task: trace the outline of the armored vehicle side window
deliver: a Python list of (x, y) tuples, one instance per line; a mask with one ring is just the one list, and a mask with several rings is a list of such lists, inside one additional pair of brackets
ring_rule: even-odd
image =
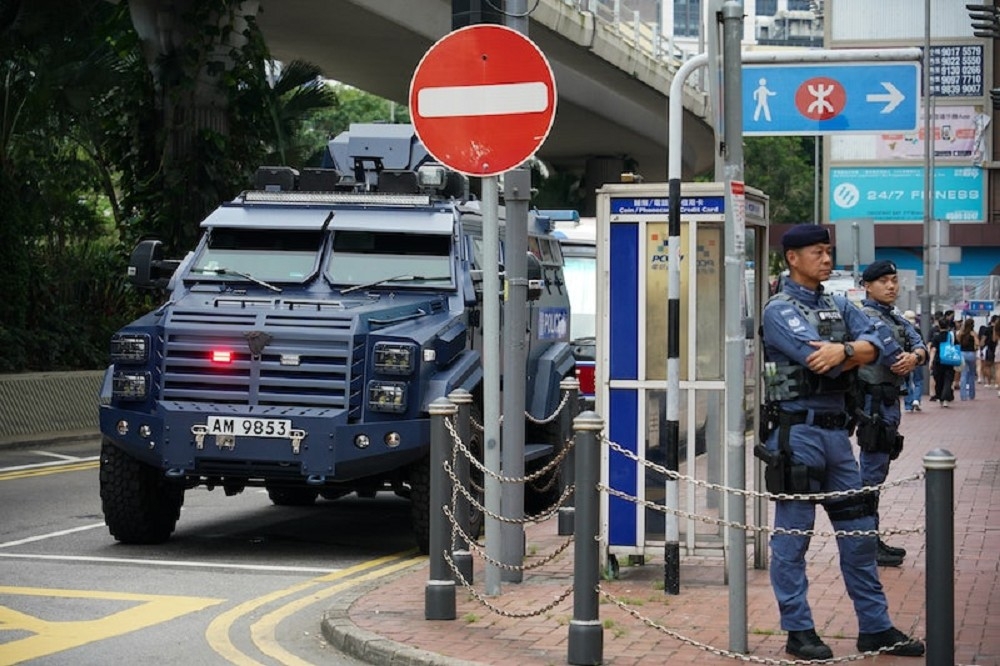
[[(328, 277), (333, 284), (367, 284), (383, 281), (392, 282), (394, 278), (418, 286), (429, 281), (437, 285), (451, 284), (451, 238), (447, 235), (420, 234), (379, 232), (354, 230), (337, 230), (333, 238), (333, 251), (327, 271)], [(417, 282), (411, 282), (417, 278), (422, 278)]]
[(277, 282), (303, 282), (315, 272), (322, 245), (323, 234), (319, 231), (294, 231), (274, 229), (215, 228), (211, 231), (206, 245), (194, 262), (191, 273), (200, 280), (242, 280), (238, 273), (251, 274), (258, 279)]

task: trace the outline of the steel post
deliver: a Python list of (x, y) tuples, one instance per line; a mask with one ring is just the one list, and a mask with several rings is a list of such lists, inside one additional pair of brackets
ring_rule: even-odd
[(425, 620), (452, 620), (456, 618), (456, 592), (451, 570), (446, 560), (446, 553), (450, 547), (449, 523), (443, 509), (451, 501), (452, 487), (451, 480), (444, 468), (444, 462), (450, 461), (452, 448), (450, 435), (443, 419), (456, 415), (458, 408), (446, 398), (438, 398), (429, 405), (431, 421), (430, 478), (429, 506), (430, 512), (429, 556), (429, 579), (425, 588)]
[[(527, 345), (524, 332), (527, 328), (527, 269), (529, 205), (531, 185), (530, 170), (523, 166), (507, 171), (504, 175), (505, 229), (504, 256), (506, 282), (503, 324), (504, 331), (503, 384), (502, 398), (505, 417), (502, 428), (501, 468), (505, 477), (520, 478), (524, 476), (525, 430), (524, 426)], [(512, 568), (501, 568), (500, 579), (507, 582), (521, 582), (523, 578), (523, 564), (525, 549), (524, 527), (522, 523), (502, 523), (501, 528), (500, 561)], [(524, 483), (506, 483), (501, 485), (501, 512), (504, 517), (517, 520), (524, 517)], [(512, 0), (506, 3), (505, 24), (524, 35), (528, 35), (528, 16), (526, 0)]]
[[(736, 491), (745, 489), (746, 464), (744, 392), (745, 352), (745, 334), (742, 319), (746, 257), (745, 238), (745, 199), (736, 195), (735, 188), (744, 186), (743, 126), (742, 105), (733, 103), (725, 106), (725, 135), (724, 173), (726, 187), (724, 304), (725, 336), (726, 466), (728, 485)], [(748, 652), (747, 625), (746, 533), (743, 528), (732, 527), (728, 529), (727, 560), (729, 591), (729, 648), (734, 653)], [(723, 85), (725, 99), (739, 99), (742, 87), (741, 43), (743, 32), (743, 5), (739, 2), (728, 0), (722, 6), (720, 17), (723, 24)], [(731, 491), (726, 497), (726, 519), (742, 525), (746, 522), (746, 504), (744, 496)]]
[(568, 663), (576, 665), (600, 664), (603, 660), (603, 628), (600, 621), (598, 589), (600, 569), (598, 536), (600, 503), (598, 484), (600, 476), (600, 446), (599, 435), (605, 424), (599, 415), (589, 410), (579, 415), (574, 421), (576, 460), (575, 465), (576, 489), (573, 597), (573, 618), (570, 623), (568, 638)]
[(927, 567), (925, 606), (926, 610), (927, 652), (926, 664), (930, 666), (952, 666), (954, 662), (954, 475), (956, 456), (944, 449), (934, 449), (926, 454), (923, 459), (926, 476), (925, 486)]
[[(455, 521), (461, 530), (453, 529), (451, 542), (452, 558), (456, 568), (466, 583), (473, 584), (473, 563), (468, 541), (463, 535), (463, 531), (473, 540), (479, 535), (470, 533), (470, 505), (467, 497), (461, 492), (453, 493), (455, 498), (453, 510)], [(457, 407), (456, 431), (460, 440), (468, 447), (472, 432), (470, 420), (473, 395), (464, 389), (456, 389), (447, 396)], [(460, 452), (453, 457), (455, 477), (462, 488), (470, 489), (470, 462), (468, 457)], [(469, 454), (476, 454), (471, 449)]]
[[(579, 381), (575, 378), (570, 377), (562, 380), (560, 384), (560, 389), (563, 394), (568, 393), (565, 406), (560, 416), (560, 431), (563, 437), (570, 433), (573, 427), (573, 422), (579, 413)], [(572, 492), (566, 499), (564, 505), (559, 508), (558, 513), (557, 533), (561, 536), (567, 536), (573, 534), (574, 502), (574, 496)], [(560, 494), (575, 483), (575, 447), (571, 447), (560, 467)]]

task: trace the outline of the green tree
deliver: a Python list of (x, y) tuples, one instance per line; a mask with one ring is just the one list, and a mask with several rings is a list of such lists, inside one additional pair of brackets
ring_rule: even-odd
[(772, 137), (747, 137), (744, 142), (745, 179), (748, 184), (760, 189), (770, 197), (770, 222), (777, 224), (798, 223), (814, 220), (814, 166), (813, 154), (815, 137), (794, 137), (776, 136)]
[(301, 132), (301, 142), (313, 149), (304, 156), (301, 166), (320, 166), (329, 140), (349, 129), (350, 123), (371, 123), (380, 122), (393, 124), (411, 122), (408, 109), (391, 101), (342, 83), (330, 82), (329, 87), (336, 99), (336, 104), (327, 108), (317, 109), (310, 113), (303, 124)]

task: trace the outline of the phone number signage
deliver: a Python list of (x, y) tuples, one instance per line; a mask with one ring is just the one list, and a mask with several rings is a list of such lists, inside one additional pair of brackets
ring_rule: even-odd
[(930, 54), (929, 58), (931, 95), (938, 97), (958, 97), (962, 96), (975, 97), (984, 95), (984, 45), (935, 45), (930, 47)]
[[(924, 171), (922, 167), (877, 167), (873, 168), (830, 168), (830, 221), (841, 219), (870, 218), (877, 222), (921, 222), (924, 216)], [(952, 221), (981, 221), (985, 219), (985, 180), (983, 170), (977, 167), (941, 168), (934, 169), (934, 197), (933, 214), (935, 218)]]

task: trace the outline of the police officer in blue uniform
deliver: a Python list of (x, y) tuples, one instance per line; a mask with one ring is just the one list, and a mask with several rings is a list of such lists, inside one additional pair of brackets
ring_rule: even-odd
[[(888, 331), (843, 298), (823, 293), (821, 282), (829, 277), (832, 267), (829, 232), (820, 225), (798, 225), (781, 238), (790, 276), (765, 307), (761, 323), (765, 357), (765, 446), (755, 448), (755, 453), (767, 462), (765, 475), (769, 492), (792, 494), (828, 493), (862, 488), (862, 480), (849, 437), (845, 398), (854, 368), (871, 362), (895, 363), (901, 351)], [(925, 646), (892, 626), (876, 563), (876, 536), (837, 538), (844, 583), (854, 604), (859, 626), (858, 649), (864, 651), (883, 650), (905, 656), (923, 656)], [(806, 554), (811, 537), (776, 531), (771, 538), (771, 582), (779, 607), (782, 629), (788, 632), (786, 651), (796, 657), (811, 660), (832, 658), (832, 650), (818, 637), (807, 597)], [(837, 531), (874, 531), (875, 505), (870, 493), (827, 498), (820, 502)], [(809, 531), (814, 527), (817, 502), (797, 499), (776, 501), (774, 523), (776, 529)]]
[[(903, 447), (903, 436), (898, 433), (901, 416), (899, 400), (905, 393), (907, 377), (918, 365), (925, 365), (929, 355), (920, 335), (912, 324), (893, 310), (899, 291), (897, 269), (893, 261), (881, 260), (868, 265), (862, 276), (862, 282), (866, 290), (866, 297), (862, 302), (862, 309), (868, 316), (884, 325), (892, 334), (894, 340), (903, 350), (895, 364), (889, 366), (879, 363), (858, 367), (854, 401), (859, 410), (857, 435), (862, 481), (865, 486), (878, 486), (886, 481), (891, 460), (897, 458)], [(881, 566), (899, 566), (906, 554), (905, 549), (887, 545), (879, 538), (877, 544), (877, 563)], [(879, 523), (878, 498), (876, 494), (876, 527)]]

